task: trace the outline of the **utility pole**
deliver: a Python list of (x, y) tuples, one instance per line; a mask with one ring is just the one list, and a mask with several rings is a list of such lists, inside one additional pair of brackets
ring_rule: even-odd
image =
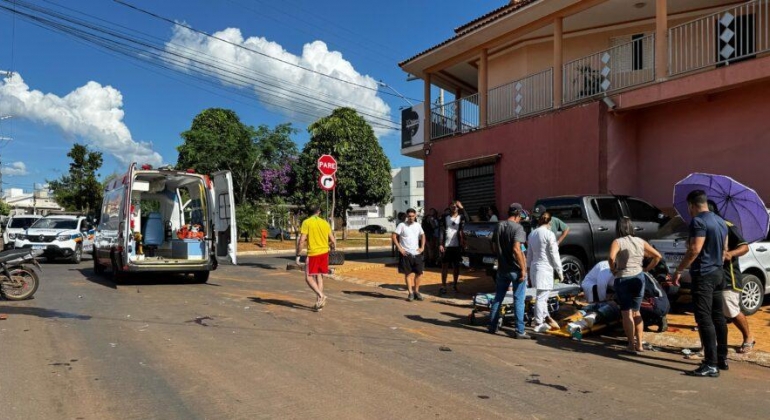
[[(2, 174), (2, 170), (0, 170), (0, 200), (3, 196), (3, 189)], [(11, 141), (12, 137), (0, 136), (0, 142), (5, 141)], [(0, 116), (0, 121), (8, 119), (12, 117), (11, 115), (2, 115), (4, 116)], [(2, 159), (0, 155), (0, 168), (2, 168)]]

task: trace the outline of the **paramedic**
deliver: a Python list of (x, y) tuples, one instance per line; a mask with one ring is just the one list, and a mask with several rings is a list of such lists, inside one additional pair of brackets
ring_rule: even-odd
[(590, 303), (603, 302), (607, 300), (607, 293), (610, 286), (614, 281), (614, 276), (610, 268), (608, 260), (604, 260), (597, 263), (586, 275), (581, 284), (585, 298)]
[(313, 309), (318, 312), (325, 306), (327, 298), (323, 291), (323, 275), (329, 272), (328, 263), (330, 244), (331, 243), (332, 248), (336, 246), (336, 240), (333, 235), (329, 223), (319, 217), (321, 211), (320, 206), (312, 206), (310, 212), (312, 215), (303, 221), (300, 230), (301, 235), (296, 250), (296, 261), (299, 266), (300, 260), (300, 252), (307, 242), (307, 257), (305, 275), (306, 281), (309, 287), (316, 293), (317, 299)]
[(532, 337), (526, 333), (524, 319), (526, 292), (527, 264), (525, 256), (520, 247), (526, 242), (526, 235), (524, 229), (519, 223), (521, 219), (522, 207), (519, 203), (512, 203), (508, 211), (508, 219), (497, 224), (492, 240), (492, 245), (496, 252), (498, 260), (498, 268), (496, 278), (496, 294), (490, 309), (491, 313), (488, 331), (493, 334), (497, 331), (500, 314), (500, 307), (507, 293), (509, 287), (513, 286), (513, 299), (516, 324), (515, 339), (528, 339)]
[(527, 258), (529, 265), (530, 283), (536, 290), (536, 298), (534, 320), (535, 325), (534, 330), (540, 333), (550, 330), (559, 330), (559, 325), (550, 316), (548, 310), (548, 301), (551, 291), (554, 287), (554, 272), (563, 281), (563, 273), (556, 236), (550, 227), (551, 219), (550, 213), (543, 211), (538, 220), (538, 227), (530, 233), (528, 239)]

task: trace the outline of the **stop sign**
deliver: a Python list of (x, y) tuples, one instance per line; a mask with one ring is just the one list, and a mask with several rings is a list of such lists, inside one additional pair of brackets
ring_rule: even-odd
[(337, 170), (337, 162), (332, 155), (325, 154), (318, 158), (317, 165), (320, 172), (325, 175), (334, 175)]

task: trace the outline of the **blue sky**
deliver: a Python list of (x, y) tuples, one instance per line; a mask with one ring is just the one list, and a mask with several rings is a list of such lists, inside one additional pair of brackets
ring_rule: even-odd
[[(294, 139), (300, 148), (307, 140), (306, 125), (313, 118), (286, 110), (306, 106), (271, 96), (254, 96), (252, 87), (244, 87), (248, 98), (220, 88), (224, 80), (211, 75), (204, 91), (200, 83), (184, 75), (184, 65), (177, 65), (177, 71), (163, 70), (40, 27), (0, 10), (0, 69), (17, 72), (12, 84), (7, 79), (0, 93), (0, 115), (12, 114), (12, 118), (0, 120), (0, 137), (12, 137), (12, 141), (2, 141), (3, 188), (32, 189), (34, 184), (57, 178), (67, 171), (69, 160), (65, 155), (74, 142), (86, 143), (105, 153), (102, 176), (125, 171), (130, 158), (175, 164), (181, 132), (188, 129), (194, 116), (208, 107), (232, 108), (249, 125), (292, 123), (301, 131)], [(124, 0), (133, 5), (207, 33), (215, 33), (235, 43), (326, 73), (342, 74), (367, 86), (380, 79), (407, 97), (422, 98), (422, 81), (409, 82), (396, 63), (452, 36), (452, 29), (504, 4), (505, 0), (388, 1), (262, 0)], [(24, 2), (92, 21), (107, 21), (113, 29), (122, 25), (168, 45), (180, 45), (215, 57), (225, 44), (108, 0), (18, 0), (17, 8)], [(239, 65), (267, 73), (277, 84), (330, 102), (362, 100), (361, 109), (380, 119), (387, 118), (398, 123), (404, 99), (342, 83), (295, 68), (281, 72), (282, 64), (233, 46)], [(421, 165), (421, 161), (400, 156), (400, 133), (381, 129), (380, 141), (393, 166)], [(0, 6), (13, 8), (13, 1), (0, 0)]]

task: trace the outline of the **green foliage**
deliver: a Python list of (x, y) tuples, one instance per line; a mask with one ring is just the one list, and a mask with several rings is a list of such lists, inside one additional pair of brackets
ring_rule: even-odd
[(259, 231), (266, 226), (266, 212), (264, 208), (250, 203), (245, 203), (236, 206), (236, 223), (240, 232), (248, 232), (249, 236), (258, 236)]
[(325, 203), (325, 193), (317, 186), (319, 173), (316, 167), (316, 161), (323, 154), (331, 154), (338, 162), (336, 197), (335, 216), (341, 217), (346, 225), (345, 211), (355, 204), (364, 206), (389, 202), (391, 195), (391, 185), (390, 164), (371, 127), (356, 111), (350, 108), (338, 108), (329, 116), (319, 119), (308, 128), (311, 138), (304, 148), (295, 167), (294, 201), (303, 205), (320, 204)]
[(11, 208), (5, 200), (0, 199), (0, 215), (4, 216), (8, 216), (10, 213)]
[(100, 212), (103, 190), (103, 186), (97, 179), (98, 175), (96, 171), (102, 166), (103, 161), (101, 152), (92, 151), (85, 145), (75, 144), (67, 155), (72, 161), (67, 175), (63, 175), (60, 179), (47, 181), (57, 203), (68, 211), (78, 211), (83, 213), (96, 215)]
[(238, 204), (265, 198), (258, 182), (262, 171), (282, 164), (297, 153), (296, 145), (289, 137), (297, 131), (288, 124), (281, 124), (272, 129), (265, 125), (254, 128), (243, 123), (234, 111), (220, 108), (211, 108), (203, 111), (194, 118), (190, 129), (180, 134), (184, 141), (177, 149), (179, 153), (177, 163), (177, 169), (194, 169), (197, 173), (208, 174), (221, 170), (228, 170), (232, 172), (234, 186), (235, 200)]

